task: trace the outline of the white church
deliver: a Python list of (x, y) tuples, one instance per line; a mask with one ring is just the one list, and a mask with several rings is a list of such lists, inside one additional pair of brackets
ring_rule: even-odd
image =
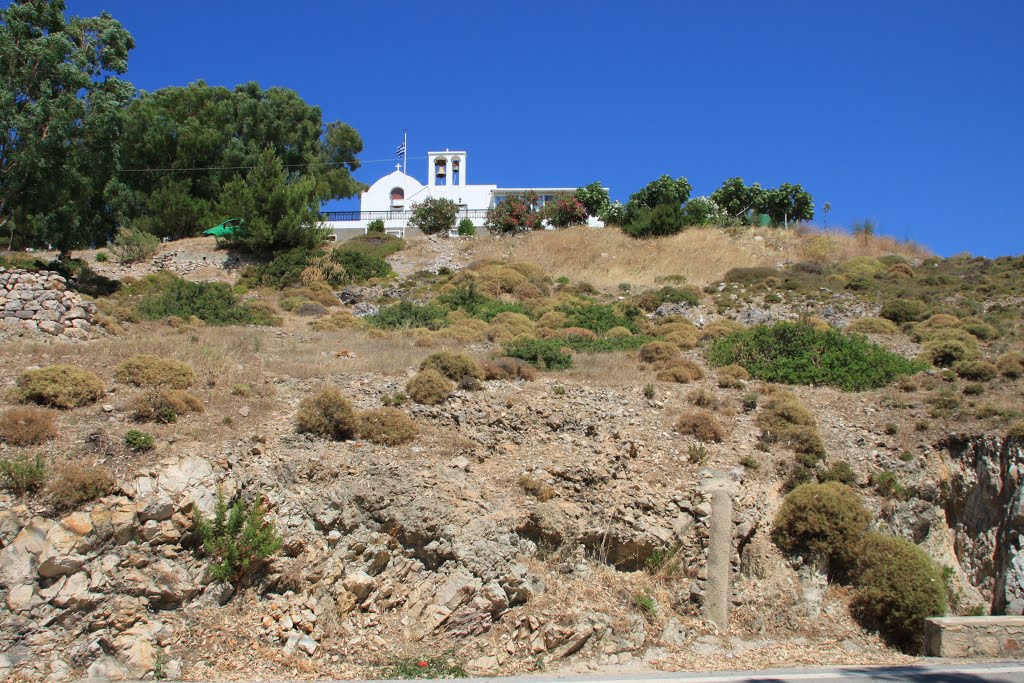
[[(488, 210), (506, 197), (534, 192), (538, 198), (538, 208), (559, 194), (574, 192), (576, 188), (541, 187), (527, 188), (500, 188), (496, 185), (474, 185), (467, 182), (467, 152), (445, 150), (427, 152), (428, 181), (426, 185), (401, 170), (401, 164), (396, 164), (396, 170), (380, 179), (360, 195), (360, 211), (331, 211), (324, 214), (325, 224), (333, 233), (335, 239), (365, 232), (369, 222), (378, 219), (384, 220), (386, 232), (404, 236), (412, 211), (416, 204), (429, 197), (449, 199), (460, 208), (456, 223), (467, 217), (478, 228), (484, 226)], [(596, 219), (590, 218), (591, 225), (602, 225)]]

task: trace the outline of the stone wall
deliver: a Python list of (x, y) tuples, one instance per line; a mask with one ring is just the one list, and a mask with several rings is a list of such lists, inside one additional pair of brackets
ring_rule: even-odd
[(954, 617), (932, 618), (926, 620), (925, 631), (926, 655), (950, 658), (975, 657), (1004, 657), (1021, 658), (1024, 654), (1024, 618), (1009, 616), (994, 617), (984, 616), (980, 617)]
[(7, 269), (0, 267), (0, 329), (36, 332), (72, 339), (88, 339), (93, 326), (96, 309), (94, 304), (82, 300), (79, 294), (67, 290), (65, 278), (54, 272), (46, 271), (31, 272), (17, 269)]

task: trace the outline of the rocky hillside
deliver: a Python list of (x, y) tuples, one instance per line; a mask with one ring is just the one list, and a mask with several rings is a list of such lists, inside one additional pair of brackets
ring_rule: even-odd
[[(91, 340), (67, 340), (21, 331), (0, 348), (0, 366), (9, 385), (0, 412), (0, 653), (0, 673), (24, 680), (89, 677), (199, 679), (446, 676), (625, 667), (671, 669), (911, 661), (911, 657), (857, 616), (858, 586), (834, 577), (821, 559), (784, 552), (771, 535), (784, 496), (802, 483), (840, 481), (859, 493), (875, 531), (908, 539), (944, 569), (944, 600), (956, 614), (1024, 612), (1024, 560), (1019, 557), (1022, 380), (1020, 321), (1024, 261), (858, 256), (833, 261), (790, 246), (693, 286), (682, 275), (662, 274), (658, 282), (594, 285), (520, 261), (470, 261), (467, 254), (493, 249), (430, 239), (386, 256), (400, 274), (356, 284), (330, 285), (334, 257), (304, 264), (295, 279), (274, 281), (223, 258), (205, 261), (221, 274), (199, 279), (249, 283), (228, 290), (163, 273), (126, 281), (112, 294), (89, 297), (98, 310)], [(829, 373), (829, 363), (811, 362), (805, 375), (747, 353), (768, 331), (870, 361)], [(218, 502), (236, 504), (249, 541), (216, 525)], [(265, 558), (244, 553), (259, 530), (266, 533)]]

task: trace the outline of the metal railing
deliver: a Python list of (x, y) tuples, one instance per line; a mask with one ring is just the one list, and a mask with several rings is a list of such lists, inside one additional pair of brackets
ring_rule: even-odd
[[(346, 221), (397, 220), (408, 221), (412, 215), (413, 211), (329, 211), (321, 213), (324, 221)], [(468, 218), (475, 221), (484, 221), (487, 217), (488, 209), (458, 210), (457, 220)]]

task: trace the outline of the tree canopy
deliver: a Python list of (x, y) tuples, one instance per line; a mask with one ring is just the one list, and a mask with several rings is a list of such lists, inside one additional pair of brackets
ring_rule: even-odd
[(112, 221), (104, 198), (118, 165), (123, 108), (135, 93), (132, 85), (116, 76), (126, 71), (129, 51), (135, 47), (132, 37), (111, 15), (65, 18), (64, 0), (17, 0), (0, 11), (0, 125), (4, 126), (0, 140), (0, 220), (11, 244), (21, 241), (50, 242), (63, 252), (111, 233)]
[(685, 176), (674, 179), (666, 174), (648, 184), (630, 197), (630, 203), (652, 209), (661, 204), (670, 204), (678, 208), (688, 200), (692, 188)]

